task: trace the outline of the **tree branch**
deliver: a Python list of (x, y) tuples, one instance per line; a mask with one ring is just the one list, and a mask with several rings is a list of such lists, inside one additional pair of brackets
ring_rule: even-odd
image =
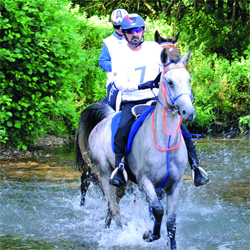
[(227, 35), (228, 37), (230, 34), (231, 33), (235, 30), (235, 26), (236, 12), (236, 4), (237, 4), (236, 0), (234, 0), (233, 7), (233, 11), (232, 24), (230, 29)]
[(145, 0), (143, 1), (146, 7), (150, 10), (153, 15), (153, 16), (157, 18), (158, 17), (157, 13), (154, 9), (150, 4), (145, 1), (147, 0)]

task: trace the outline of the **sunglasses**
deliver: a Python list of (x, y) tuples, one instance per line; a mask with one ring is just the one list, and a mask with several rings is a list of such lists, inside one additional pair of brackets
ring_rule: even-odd
[(120, 29), (121, 25), (114, 25), (115, 30), (116, 29)]
[(134, 28), (126, 30), (124, 32), (129, 34), (133, 34), (134, 32), (138, 33), (142, 31), (143, 29), (140, 27), (136, 27), (138, 28)]

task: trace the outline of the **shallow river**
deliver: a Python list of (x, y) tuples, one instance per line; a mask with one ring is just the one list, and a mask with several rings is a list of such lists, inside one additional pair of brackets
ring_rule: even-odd
[[(95, 249), (132, 249), (136, 250), (143, 249), (153, 250), (167, 249), (166, 217), (164, 217), (161, 232), (161, 237), (158, 241), (147, 243), (143, 241), (142, 236), (145, 231), (152, 228), (153, 222), (149, 220), (148, 207), (143, 196), (137, 190), (132, 194), (128, 194), (121, 200), (121, 209), (122, 221), (124, 225), (123, 230), (117, 229), (114, 223), (109, 229), (104, 229), (104, 222), (107, 208), (107, 204), (99, 189), (91, 184), (86, 199), (85, 207), (80, 207), (80, 174), (75, 169), (73, 146), (67, 146), (54, 152), (60, 154), (59, 158), (25, 160), (17, 162), (0, 162), (0, 249)], [(211, 181), (206, 185), (198, 188), (193, 186), (190, 179), (190, 171), (187, 167), (184, 179), (184, 185), (179, 204), (177, 218), (177, 246), (179, 250), (211, 250), (215, 249), (224, 250), (231, 250), (250, 249), (250, 212), (249, 208), (250, 174), (250, 138), (238, 138), (232, 139), (202, 139), (195, 143), (202, 167), (208, 172)], [(165, 197), (162, 202), (166, 204)]]

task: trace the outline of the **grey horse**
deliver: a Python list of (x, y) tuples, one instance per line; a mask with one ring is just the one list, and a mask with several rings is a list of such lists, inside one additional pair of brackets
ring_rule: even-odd
[[(165, 49), (162, 50), (161, 58), (164, 68), (159, 85), (159, 93), (155, 107), (146, 118), (139, 128), (133, 139), (130, 152), (126, 155), (126, 165), (129, 166), (130, 173), (128, 178), (137, 184), (140, 191), (145, 194), (147, 200), (151, 208), (155, 220), (153, 229), (144, 233), (143, 240), (150, 242), (160, 238), (161, 225), (164, 209), (157, 195), (157, 190), (164, 190), (167, 196), (167, 205), (166, 209), (167, 217), (167, 229), (170, 240), (170, 249), (177, 249), (175, 237), (176, 229), (176, 216), (177, 206), (182, 187), (182, 176), (188, 161), (186, 146), (180, 130), (180, 125), (182, 121), (189, 123), (195, 118), (195, 110), (192, 103), (192, 91), (190, 85), (190, 76), (185, 66), (191, 56), (191, 50), (177, 62), (171, 62)], [(77, 164), (82, 173), (82, 183), (86, 192), (91, 180), (100, 186), (108, 202), (108, 210), (105, 222), (105, 226), (109, 228), (112, 218), (120, 228), (122, 226), (119, 205), (119, 201), (125, 194), (126, 187), (115, 187), (109, 184), (110, 175), (114, 169), (115, 155), (112, 150), (111, 139), (111, 127), (112, 119), (117, 113), (106, 104), (97, 103), (88, 107), (82, 112), (76, 136), (76, 142)]]

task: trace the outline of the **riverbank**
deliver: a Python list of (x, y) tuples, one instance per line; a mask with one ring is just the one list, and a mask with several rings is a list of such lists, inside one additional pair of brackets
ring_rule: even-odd
[(46, 135), (46, 136), (39, 138), (37, 143), (33, 146), (29, 147), (28, 150), (24, 151), (25, 150), (19, 150), (16, 148), (8, 146), (8, 144), (0, 143), (0, 160), (16, 160), (21, 159), (38, 158), (42, 158), (57, 157), (57, 155), (55, 155), (48, 153), (46, 149), (51, 149), (55, 147), (61, 147), (69, 143), (74, 141), (74, 138), (60, 138), (50, 135)]
[[(8, 144), (0, 143), (0, 160), (16, 160), (20, 159), (39, 158), (44, 158), (57, 157), (59, 156), (49, 153), (51, 149), (61, 147), (65, 145), (70, 143), (74, 143), (74, 137), (64, 138), (59, 138), (55, 136), (51, 135), (47, 135), (39, 138), (37, 143), (33, 146), (30, 146), (27, 151), (21, 150), (16, 149), (18, 148), (10, 147)], [(246, 138), (250, 136), (250, 132), (246, 130), (241, 132), (235, 129), (230, 130), (232, 131), (222, 132), (212, 132), (205, 134), (200, 133), (203, 138), (225, 138), (229, 139), (242, 138)], [(198, 131), (196, 134), (200, 132)]]

